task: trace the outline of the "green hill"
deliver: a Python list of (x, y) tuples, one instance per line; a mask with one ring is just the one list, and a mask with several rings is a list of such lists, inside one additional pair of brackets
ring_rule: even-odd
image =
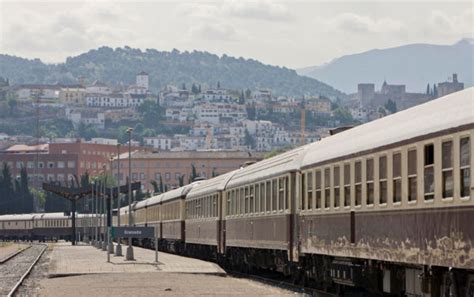
[(191, 52), (174, 50), (170, 52), (148, 49), (144, 51), (127, 47), (121, 48), (102, 47), (74, 57), (67, 58), (65, 63), (55, 64), (45, 64), (38, 59), (30, 60), (8, 55), (0, 55), (0, 75), (9, 79), (11, 84), (32, 83), (77, 83), (77, 77), (84, 76), (88, 84), (97, 79), (109, 84), (117, 84), (121, 83), (130, 84), (134, 83), (136, 74), (142, 71), (148, 72), (150, 76), (150, 87), (155, 91), (168, 84), (180, 85), (184, 83), (189, 87), (193, 82), (205, 86), (216, 86), (218, 80), (223, 88), (234, 89), (254, 89), (263, 88), (272, 90), (276, 95), (323, 95), (332, 98), (345, 98), (344, 94), (330, 86), (312, 78), (300, 76), (293, 70), (283, 67), (267, 65), (252, 59), (236, 58), (225, 55), (219, 56), (206, 52), (195, 51)]

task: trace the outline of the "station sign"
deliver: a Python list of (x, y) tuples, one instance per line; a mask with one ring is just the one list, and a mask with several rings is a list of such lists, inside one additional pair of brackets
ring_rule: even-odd
[(119, 237), (124, 238), (154, 238), (155, 236), (155, 232), (154, 227), (111, 227), (111, 237), (115, 238)]

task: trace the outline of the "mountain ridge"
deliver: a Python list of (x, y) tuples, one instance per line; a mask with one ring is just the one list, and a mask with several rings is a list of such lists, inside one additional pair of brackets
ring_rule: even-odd
[(453, 73), (458, 73), (459, 80), (465, 83), (466, 87), (474, 85), (472, 70), (474, 66), (473, 60), (474, 38), (464, 38), (451, 45), (440, 45), (424, 43), (417, 43), (382, 49), (373, 49), (358, 53), (341, 56), (321, 65), (305, 67), (296, 70), (299, 74), (314, 78), (329, 84), (347, 93), (357, 92), (357, 83), (372, 83), (381, 84), (385, 79), (390, 83), (406, 84), (408, 91), (424, 92), (427, 84), (437, 83), (443, 81)]

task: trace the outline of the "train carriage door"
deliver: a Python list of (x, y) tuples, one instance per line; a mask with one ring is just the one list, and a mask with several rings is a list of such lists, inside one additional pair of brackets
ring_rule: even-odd
[(301, 196), (303, 192), (302, 185), (302, 176), (301, 172), (293, 172), (286, 178), (290, 178), (286, 191), (287, 195), (289, 219), (289, 228), (290, 232), (289, 241), (289, 260), (295, 262), (299, 262), (299, 217), (297, 207), (297, 201)]

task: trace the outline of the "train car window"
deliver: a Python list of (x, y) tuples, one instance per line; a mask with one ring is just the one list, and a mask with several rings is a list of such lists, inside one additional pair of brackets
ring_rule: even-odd
[(245, 214), (247, 205), (246, 202), (246, 194), (244, 188), (240, 188), (240, 213), (241, 215)]
[(302, 173), (302, 193), (300, 196), (300, 206), (301, 210), (305, 210), (306, 209), (307, 193), (307, 184), (306, 182), (307, 174)]
[(266, 184), (262, 183), (260, 185), (260, 211), (263, 212), (265, 211), (265, 185)]
[(308, 172), (307, 177), (307, 190), (306, 203), (305, 208), (308, 209), (312, 209), (313, 207), (313, 174), (312, 172)]
[(285, 207), (283, 208), (288, 209), (290, 204), (289, 198), (290, 196), (289, 192), (290, 190), (289, 181), (289, 177), (286, 177), (285, 180)]
[(252, 185), (250, 185), (249, 190), (249, 202), (250, 206), (249, 207), (249, 211), (250, 213), (254, 213), (255, 208), (254, 191), (254, 186)]
[(255, 184), (255, 213), (259, 213), (261, 211), (260, 198), (260, 184)]
[(215, 194), (212, 199), (212, 208), (211, 215), (212, 217), (216, 217), (217, 215), (217, 197)]
[(316, 203), (316, 209), (320, 209), (322, 207), (322, 203), (321, 186), (321, 174), (320, 170), (317, 170), (315, 174), (316, 183), (315, 187), (316, 195), (315, 193)]
[(442, 198), (449, 198), (453, 197), (454, 186), (453, 175), (453, 141), (446, 141), (442, 143)]
[(283, 210), (285, 205), (284, 206), (285, 196), (285, 181), (286, 177), (282, 178), (280, 178), (278, 182), (279, 186), (278, 203), (278, 208), (279, 210)]
[(388, 190), (387, 187), (387, 157), (382, 155), (379, 159), (379, 200), (380, 204), (384, 204), (387, 203)]
[(244, 213), (247, 214), (249, 213), (249, 187), (245, 187), (245, 204)]
[(324, 194), (325, 204), (325, 208), (329, 208), (330, 206), (330, 191), (331, 187), (330, 172), (330, 168), (325, 168), (324, 171)]
[(460, 191), (461, 197), (468, 197), (470, 194), (470, 181), (471, 177), (470, 176), (470, 141), (469, 137), (465, 137), (460, 139)]
[(374, 201), (374, 163), (373, 159), (367, 159), (366, 162), (366, 187), (367, 191), (366, 195), (366, 201), (367, 205), (373, 205)]
[(355, 167), (355, 204), (356, 206), (360, 206), (362, 203), (362, 162), (360, 161), (356, 161), (355, 164), (354, 169)]
[(345, 164), (344, 167), (344, 206), (350, 206), (351, 204), (351, 189), (350, 184), (351, 182), (350, 178), (351, 174), (350, 169), (350, 164)]
[(392, 166), (393, 182), (393, 202), (396, 203), (401, 202), (402, 178), (401, 180), (401, 153), (394, 153), (392, 157), (393, 162)]
[(433, 144), (429, 144), (424, 146), (424, 199), (427, 200), (433, 200), (434, 198), (434, 146)]
[(231, 197), (230, 193), (232, 192), (228, 193), (227, 192), (227, 196), (226, 199), (227, 197), (226, 210), (226, 215), (230, 215), (231, 205)]
[(333, 178), (334, 196), (334, 207), (337, 208), (340, 206), (340, 167), (338, 166), (334, 166), (333, 173)]
[(278, 181), (277, 179), (273, 179), (272, 182), (272, 211), (276, 211), (277, 210), (278, 196)]
[(271, 201), (272, 197), (271, 192), (271, 181), (267, 181), (266, 184), (266, 212), (271, 211)]
[(416, 149), (408, 150), (408, 201), (416, 201), (417, 199), (417, 153)]

